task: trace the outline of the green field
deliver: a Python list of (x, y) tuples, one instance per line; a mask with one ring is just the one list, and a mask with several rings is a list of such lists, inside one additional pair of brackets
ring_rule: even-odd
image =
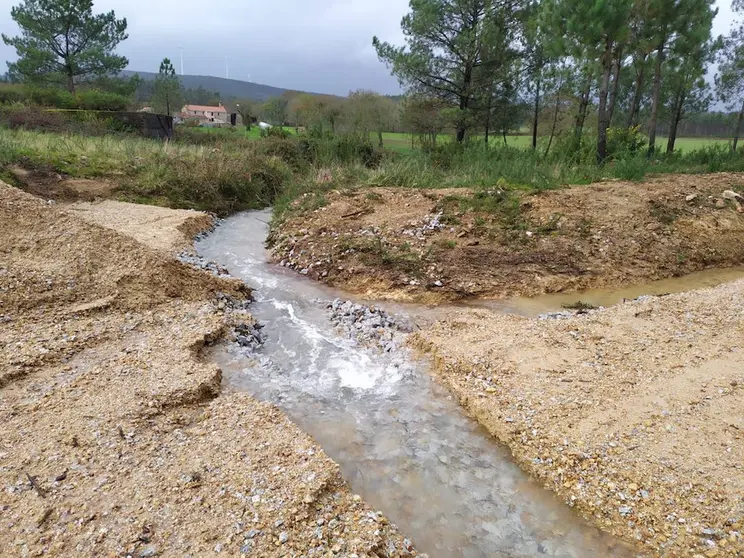
[[(677, 138), (675, 145), (675, 150), (679, 151), (687, 152), (716, 144), (728, 145), (731, 140), (718, 138)], [(411, 149), (411, 136), (405, 133), (391, 132), (387, 132), (383, 134), (383, 141), (386, 148), (397, 151), (406, 151)], [(532, 137), (529, 135), (520, 134), (522, 135), (507, 135), (507, 145), (515, 147), (531, 147)], [(666, 150), (667, 137), (657, 137), (656, 143), (657, 149)], [(494, 145), (503, 145), (503, 139), (500, 135), (491, 136), (490, 141)], [(451, 137), (447, 135), (442, 135), (438, 137), (438, 142), (445, 142), (450, 141)]]
[[(687, 138), (683, 137), (676, 140), (675, 151), (688, 152), (716, 144), (728, 145), (731, 140), (718, 138)], [(216, 134), (228, 137), (236, 137), (243, 136), (253, 140), (261, 137), (261, 131), (257, 126), (253, 126), (249, 132), (242, 127), (230, 128), (192, 128), (192, 130), (204, 133)], [(383, 139), (384, 147), (393, 151), (405, 152), (411, 150), (411, 134), (399, 132), (383, 132)], [(530, 147), (532, 138), (529, 134), (507, 135), (507, 145), (514, 147)], [(658, 137), (656, 145), (659, 150), (666, 151), (667, 137)], [(489, 140), (493, 146), (503, 145), (503, 138), (499, 135), (493, 135)], [(444, 143), (452, 141), (452, 135), (443, 134), (438, 137), (437, 142)], [(284, 130), (293, 135), (297, 133), (295, 127), (284, 127)], [(375, 144), (378, 138), (374, 133), (370, 138)]]

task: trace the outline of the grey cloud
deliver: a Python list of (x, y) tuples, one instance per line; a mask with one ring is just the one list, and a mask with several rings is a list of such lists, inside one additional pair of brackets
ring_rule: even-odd
[[(362, 88), (390, 94), (401, 92), (397, 81), (377, 58), (371, 45), (373, 35), (401, 43), (400, 20), (408, 9), (408, 0), (277, 0), (271, 1), (207, 0), (97, 0), (94, 6), (95, 11), (115, 10), (118, 17), (127, 17), (129, 39), (120, 45), (119, 52), (129, 57), (131, 70), (156, 71), (163, 57), (169, 56), (178, 70), (180, 63), (179, 45), (183, 45), (185, 73), (224, 76), (227, 56), (230, 77), (287, 88), (346, 95), (350, 90)], [(14, 35), (17, 30), (7, 14), (16, 1), (0, 0), (0, 31)], [(0, 60), (13, 60), (14, 51), (0, 44)]]
[[(230, 78), (249, 80), (280, 87), (344, 95), (354, 89), (370, 89), (385, 93), (396, 93), (400, 91), (397, 81), (377, 58), (371, 44), (373, 34), (401, 45), (403, 40), (399, 25), (402, 17), (408, 10), (408, 0), (96, 0), (94, 10), (99, 11), (115, 10), (118, 16), (128, 18), (130, 38), (121, 45), (119, 51), (130, 59), (130, 70), (156, 71), (162, 58), (168, 55), (179, 68), (179, 45), (184, 45), (185, 73), (225, 77), (225, 56), (229, 59)], [(720, 11), (714, 25), (714, 34), (726, 33), (733, 21), (729, 3), (724, 0), (718, 4)], [(14, 35), (17, 30), (7, 14), (16, 0), (0, 0), (0, 31)], [(13, 50), (0, 43), (0, 61), (14, 59)]]

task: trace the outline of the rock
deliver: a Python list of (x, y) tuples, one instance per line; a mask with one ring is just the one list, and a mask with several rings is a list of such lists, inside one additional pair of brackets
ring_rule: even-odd
[(261, 533), (260, 531), (255, 529), (250, 529), (246, 535), (246, 538), (251, 539), (252, 539)]
[(436, 287), (442, 287), (443, 285), (442, 281), (441, 280), (437, 280), (432, 284)]
[(726, 203), (724, 199), (719, 199), (721, 198), (715, 200), (715, 207), (721, 209), (726, 207)]
[(744, 196), (735, 192), (731, 190), (725, 190), (722, 194), (723, 198), (731, 200), (736, 201), (744, 202)]
[(691, 202), (698, 198), (698, 194), (694, 193), (692, 194), (690, 194), (685, 197), (685, 201), (690, 202)]
[(300, 272), (301, 275), (307, 275), (309, 272), (308, 268), (303, 268)]
[(289, 539), (289, 535), (286, 531), (282, 531), (279, 536), (279, 542), (282, 544), (286, 543)]
[(621, 506), (618, 508), (618, 512), (624, 517), (630, 515), (632, 512), (632, 508), (629, 506)]
[(155, 556), (158, 554), (157, 548), (154, 546), (148, 546), (141, 550), (139, 553), (140, 558), (147, 558)]
[(654, 231), (658, 230), (662, 228), (662, 225), (659, 223), (650, 223), (644, 228), (649, 231)]
[(254, 544), (253, 541), (249, 541), (240, 548), (240, 552), (244, 554), (246, 554), (250, 553), (253, 549)]

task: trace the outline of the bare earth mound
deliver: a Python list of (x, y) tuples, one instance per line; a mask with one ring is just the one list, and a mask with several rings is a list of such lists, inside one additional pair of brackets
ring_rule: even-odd
[(457, 313), (416, 335), (414, 343), (435, 355), (437, 375), (454, 393), (469, 412), (497, 438), (507, 444), (520, 464), (598, 525), (629, 540), (641, 542), (652, 554), (667, 556), (744, 556), (744, 317), (744, 280), (706, 290), (645, 299), (562, 320), (534, 320), (479, 311)]
[(464, 189), (412, 190), (378, 188), (331, 192), (323, 197), (309, 195), (296, 201), (286, 221), (273, 231), (273, 259), (311, 277), (370, 297), (431, 301), (471, 297), (498, 298), (622, 285), (676, 276), (710, 267), (724, 267), (744, 263), (744, 217), (740, 203), (723, 195), (728, 190), (741, 193), (744, 175), (722, 173), (713, 175), (667, 175), (641, 183), (606, 182), (517, 197), (497, 188), (475, 193)]
[[(0, 546), (2, 555), (107, 556), (185, 556), (235, 555), (278, 556), (331, 552), (376, 556), (407, 555), (398, 533), (347, 489), (336, 467), (315, 443), (274, 408), (239, 393), (221, 395), (221, 372), (199, 358), (201, 346), (222, 336), (229, 320), (213, 301), (218, 291), (242, 299), (249, 293), (239, 282), (219, 279), (181, 264), (161, 249), (185, 246), (185, 237), (158, 237), (123, 225), (128, 237), (96, 223), (116, 228), (116, 213), (134, 210), (127, 205), (109, 206), (95, 217), (89, 212), (83, 222), (78, 215), (92, 208), (61, 209), (0, 183), (0, 522)], [(182, 212), (162, 226), (190, 234), (195, 232), (192, 212)], [(132, 220), (156, 224), (169, 217), (158, 209), (140, 208)], [(135, 241), (137, 237), (158, 250)]]

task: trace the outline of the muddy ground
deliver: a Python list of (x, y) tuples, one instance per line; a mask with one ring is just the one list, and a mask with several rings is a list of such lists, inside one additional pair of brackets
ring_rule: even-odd
[(224, 393), (219, 369), (201, 357), (201, 348), (222, 338), (240, 316), (217, 302), (217, 293), (228, 294), (239, 308), (250, 292), (237, 281), (217, 278), (176, 261), (171, 251), (188, 246), (188, 237), (209, 223), (205, 215), (109, 203), (60, 207), (0, 183), (0, 438), (0, 554), (11, 556), (239, 556), (337, 555), (384, 556), (407, 555), (404, 540), (386, 520), (349, 491), (336, 466), (312, 440), (275, 409), (242, 393)]
[(437, 190), (370, 188), (307, 195), (294, 203), (283, 223), (272, 234), (274, 260), (316, 279), (369, 297), (430, 302), (476, 297), (498, 298), (624, 285), (675, 276), (710, 267), (724, 267), (744, 263), (744, 215), (741, 202), (730, 197), (743, 191), (744, 175), (724, 173), (709, 175), (665, 175), (639, 184), (614, 181), (549, 191), (533, 195), (509, 193), (495, 187), (491, 190), (441, 189)]
[[(410, 342), (434, 359), (435, 375), (450, 389), (469, 413), (510, 449), (520, 465), (594, 523), (655, 556), (744, 556), (744, 280), (708, 289), (626, 302), (610, 308), (580, 313), (564, 319), (532, 319), (485, 310), (438, 309), (436, 323), (425, 323)], [(703, 176), (666, 176), (639, 184), (612, 182), (570, 188), (509, 200), (497, 192), (474, 194), (460, 190), (417, 190), (365, 189), (300, 199), (273, 235), (275, 259), (307, 276), (373, 297), (431, 302), (470, 297), (496, 298), (641, 283), (707, 268), (740, 265), (744, 262), (744, 219), (740, 203), (725, 191), (741, 192), (744, 175), (720, 174)]]
[(654, 556), (744, 556), (744, 305), (744, 280), (705, 290), (645, 299), (565, 319), (538, 320), (483, 311), (459, 311), (415, 335), (414, 345), (435, 356), (435, 374), (451, 389), (463, 406), (499, 440), (506, 443), (521, 466), (563, 497), (597, 525), (629, 541), (639, 541)]

